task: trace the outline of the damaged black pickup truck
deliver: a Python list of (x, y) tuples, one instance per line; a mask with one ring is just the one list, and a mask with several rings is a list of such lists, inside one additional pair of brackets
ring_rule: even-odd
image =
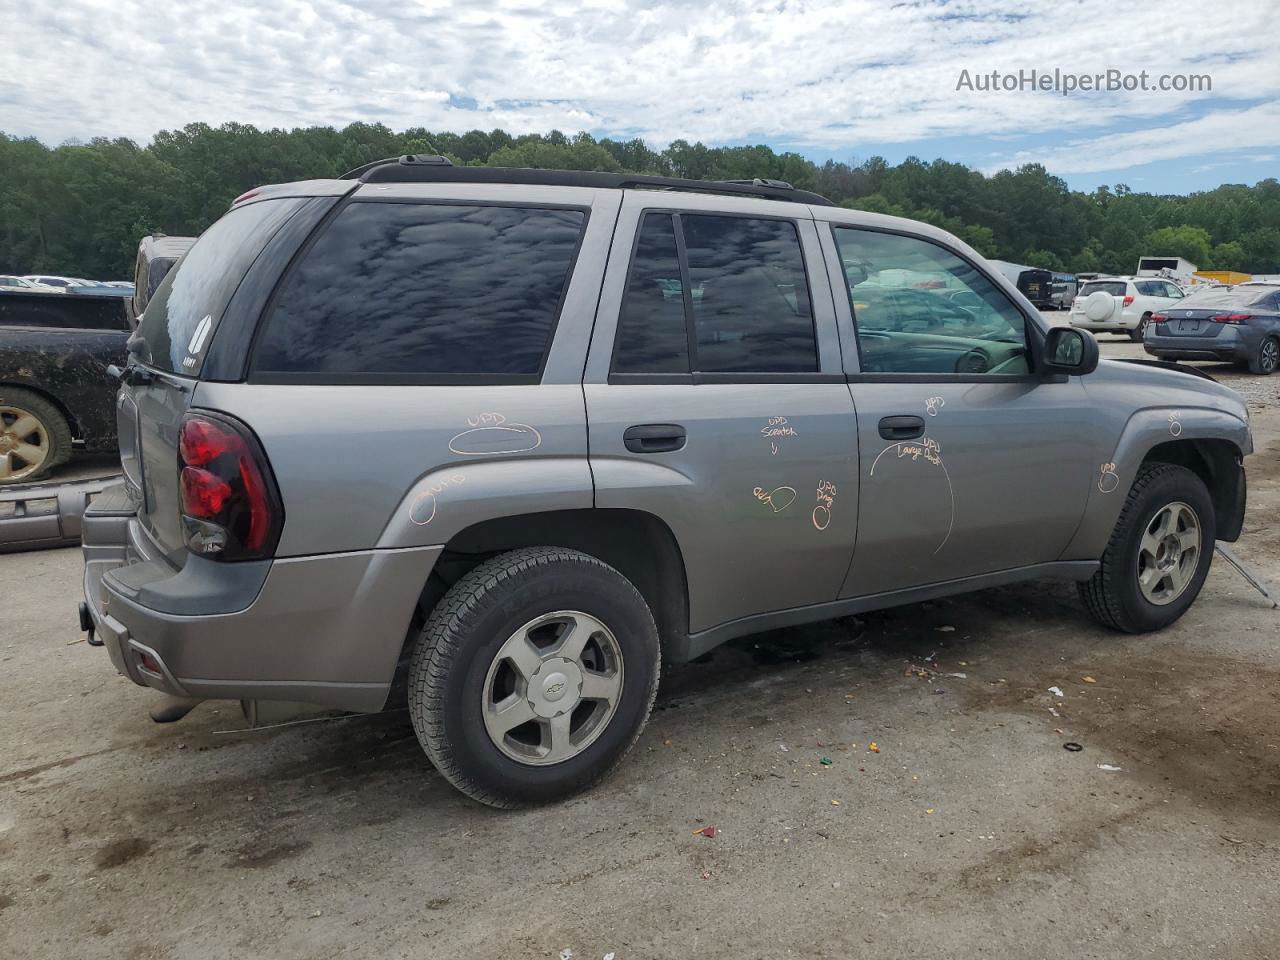
[(58, 293), (0, 292), (0, 486), (39, 480), (71, 457), (73, 449), (112, 450), (117, 444), (114, 399), (119, 382), (107, 372), (108, 365), (126, 363), (126, 342), (133, 326), (127, 299), (114, 296), (74, 296)]

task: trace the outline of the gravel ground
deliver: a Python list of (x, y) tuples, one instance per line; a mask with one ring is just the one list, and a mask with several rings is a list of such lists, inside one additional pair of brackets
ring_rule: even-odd
[[(620, 773), (591, 794), (557, 806), (510, 814), (471, 804), (430, 769), (402, 712), (248, 731), (234, 705), (206, 703), (179, 725), (155, 726), (145, 716), (151, 696), (114, 674), (103, 652), (75, 642), (80, 563), (76, 549), (0, 556), (5, 616), (0, 641), (0, 956), (19, 958), (559, 958), (773, 957), (1277, 957), (1276, 889), (1280, 889), (1280, 618), (1226, 564), (1215, 564), (1200, 600), (1176, 626), (1158, 635), (1131, 637), (1106, 633), (1087, 620), (1070, 585), (1037, 582), (744, 640), (666, 676), (653, 721)], [(1258, 453), (1250, 461), (1250, 514), (1238, 553), (1279, 585), (1280, 376), (1262, 385), (1218, 365), (1203, 365), (1251, 396)], [(1138, 349), (1107, 341), (1106, 355)]]

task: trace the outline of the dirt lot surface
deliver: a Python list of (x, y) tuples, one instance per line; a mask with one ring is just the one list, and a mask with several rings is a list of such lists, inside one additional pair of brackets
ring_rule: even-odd
[[(1034, 583), (744, 640), (668, 675), (650, 726), (620, 773), (591, 794), (561, 805), (514, 814), (491, 811), (462, 798), (428, 766), (403, 712), (248, 731), (234, 704), (205, 704), (179, 725), (157, 726), (146, 717), (153, 696), (114, 674), (104, 652), (77, 642), (78, 550), (0, 556), (4, 603), (0, 645), (0, 956), (7, 958), (552, 958), (785, 957), (1265, 958), (1280, 953), (1280, 617), (1225, 564), (1216, 562), (1200, 600), (1172, 630), (1138, 638), (1107, 633), (1087, 620), (1070, 584)], [(1218, 364), (1206, 367), (1249, 392), (1258, 452), (1250, 461), (1250, 512), (1238, 553), (1280, 586), (1280, 377), (1254, 383)], [(1112, 340), (1105, 354), (1137, 354)]]

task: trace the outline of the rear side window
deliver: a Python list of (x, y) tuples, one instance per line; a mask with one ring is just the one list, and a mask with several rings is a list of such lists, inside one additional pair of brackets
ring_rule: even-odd
[(494, 382), (530, 382), (540, 376), (587, 216), (580, 210), (412, 203), (354, 202), (329, 225), (285, 281), (256, 352), (255, 373), (363, 379), (394, 377), (453, 379), (482, 377)]
[(785, 220), (711, 215), (647, 213), (638, 238), (620, 318), (613, 367), (613, 373), (723, 373), (727, 374), (817, 372), (818, 360), (813, 315), (796, 224)]
[(1079, 293), (1083, 297), (1101, 291), (1113, 296), (1123, 296), (1127, 295), (1126, 283), (1123, 281), (1099, 281), (1095, 282), (1086, 283)]
[(259, 201), (230, 211), (205, 231), (190, 250), (165, 277), (146, 306), (137, 331), (145, 345), (147, 362), (160, 369), (187, 375), (198, 374), (207, 346), (228, 302), (263, 246), (305, 201), (297, 198)]

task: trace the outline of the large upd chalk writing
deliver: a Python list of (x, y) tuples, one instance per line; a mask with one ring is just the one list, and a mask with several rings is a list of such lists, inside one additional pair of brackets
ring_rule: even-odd
[(543, 439), (536, 428), (522, 423), (508, 423), (504, 414), (489, 412), (466, 418), (469, 429), (454, 436), (449, 443), (449, 452), (464, 456), (478, 456), (511, 454), (529, 452), (539, 447)]
[(950, 518), (946, 532), (938, 546), (934, 551), (935, 555), (941, 551), (948, 541), (954, 527), (955, 513), (955, 499), (954, 490), (949, 474), (942, 458), (940, 443), (927, 435), (908, 441), (899, 441), (884, 448), (874, 459), (868, 475), (874, 478), (876, 468), (882, 457), (891, 450), (896, 450), (896, 460), (907, 460), (911, 462), (922, 462), (941, 468), (947, 485), (950, 503)]

